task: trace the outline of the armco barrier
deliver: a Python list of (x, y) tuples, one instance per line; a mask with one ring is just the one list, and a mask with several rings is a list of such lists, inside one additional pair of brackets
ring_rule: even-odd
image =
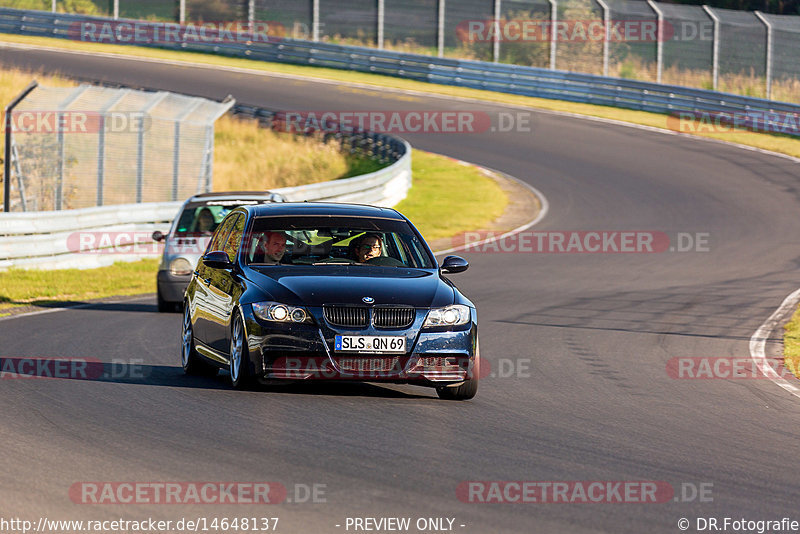
[[(686, 112), (736, 115), (753, 114), (753, 124), (763, 125), (766, 130), (784, 130), (787, 115), (796, 119), (800, 114), (800, 105), (698, 89), (514, 65), (443, 58), (358, 47), (289, 39), (277, 39), (273, 42), (251, 41), (236, 38), (230, 42), (154, 43), (143, 45), (174, 50), (197, 51), (267, 61), (326, 67), (388, 75), (409, 79), (537, 97), (603, 105), (660, 113)], [(91, 21), (97, 24), (111, 23), (114, 19), (0, 8), (0, 32), (72, 39), (80, 39), (80, 22)], [(137, 21), (141, 27), (160, 23)]]
[[(131, 261), (147, 257), (159, 257), (158, 249), (149, 236), (156, 230), (167, 231), (183, 202), (164, 202), (106, 206), (74, 210), (22, 213), (0, 213), (0, 271), (13, 267), (45, 269), (64, 268), (92, 268), (110, 264), (116, 261)], [(359, 203), (391, 207), (404, 199), (412, 182), (411, 165), (411, 147), (406, 141), (389, 135), (363, 131), (343, 130), (332, 135), (353, 151), (391, 164), (375, 172), (350, 178), (270, 190), (281, 195), (288, 201), (323, 201)], [(78, 232), (95, 232), (124, 237), (121, 243), (98, 240), (95, 247), (76, 252), (74, 235)], [(233, 112), (257, 118), (267, 127), (272, 120), (280, 119), (280, 114), (266, 109), (237, 104)]]

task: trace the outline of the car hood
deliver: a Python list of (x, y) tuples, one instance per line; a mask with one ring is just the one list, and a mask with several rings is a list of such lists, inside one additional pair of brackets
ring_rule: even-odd
[(293, 305), (318, 306), (325, 304), (364, 304), (363, 297), (372, 297), (375, 305), (389, 304), (406, 305), (424, 308), (446, 306), (454, 303), (455, 295), (453, 287), (441, 279), (435, 270), (366, 266), (269, 266), (252, 268), (252, 280), (266, 293), (265, 298)]

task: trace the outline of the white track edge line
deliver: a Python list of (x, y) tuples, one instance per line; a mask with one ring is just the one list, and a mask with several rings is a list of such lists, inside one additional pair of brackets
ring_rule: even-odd
[(800, 398), (800, 387), (790, 382), (778, 375), (774, 368), (770, 366), (766, 356), (766, 343), (773, 330), (779, 325), (779, 320), (796, 307), (800, 299), (800, 290), (799, 288), (785, 298), (781, 305), (772, 314), (756, 331), (750, 339), (749, 348), (751, 358), (762, 373), (774, 383), (796, 397)]

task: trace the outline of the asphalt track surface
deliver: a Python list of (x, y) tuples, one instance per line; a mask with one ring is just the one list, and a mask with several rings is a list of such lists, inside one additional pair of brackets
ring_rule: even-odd
[[(95, 357), (103, 361), (141, 359), (146, 377), (103, 380), (4, 380), (0, 386), (0, 443), (4, 459), (0, 475), (3, 514), (7, 517), (81, 519), (277, 516), (281, 533), (345, 532), (345, 517), (450, 517), (457, 532), (678, 532), (678, 520), (702, 518), (800, 519), (800, 466), (795, 462), (800, 401), (767, 380), (682, 380), (669, 377), (665, 363), (675, 357), (748, 357), (748, 338), (800, 281), (800, 195), (797, 162), (721, 144), (545, 113), (534, 113), (529, 133), (406, 134), (413, 146), (496, 168), (535, 186), (547, 197), (551, 210), (536, 230), (647, 230), (709, 234), (710, 252), (642, 254), (465, 254), (471, 269), (452, 278), (479, 308), (482, 356), (498, 367), (503, 358), (517, 367), (512, 377), (486, 377), (475, 400), (461, 403), (439, 401), (432, 390), (399, 386), (326, 384), (248, 392), (232, 391), (224, 374), (213, 380), (184, 377), (179, 366), (180, 315), (157, 314), (154, 299), (102, 305), (0, 321), (2, 357)], [(507, 108), (296, 80), (38, 51), (1, 50), (0, 63), (220, 98), (232, 93), (240, 102), (290, 110), (469, 110), (495, 113)], [(325, 484), (325, 502), (273, 505), (84, 505), (71, 502), (67, 489), (81, 481), (277, 481), (293, 490), (295, 484)], [(474, 504), (458, 500), (456, 486), (469, 480), (584, 481), (665, 481), (680, 495), (682, 484), (713, 484), (713, 502), (669, 502), (657, 504)]]

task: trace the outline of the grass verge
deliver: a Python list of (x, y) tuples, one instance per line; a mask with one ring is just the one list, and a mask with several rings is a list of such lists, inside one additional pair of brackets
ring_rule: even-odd
[(0, 313), (8, 308), (23, 306), (46, 306), (50, 304), (103, 298), (111, 296), (124, 296), (155, 292), (155, 277), (159, 261), (155, 259), (145, 259), (137, 262), (119, 262), (110, 266), (93, 269), (90, 277), (85, 270), (65, 269), (44, 271), (13, 269), (0, 274)]
[(463, 232), (483, 228), (503, 214), (508, 203), (507, 196), (494, 181), (486, 177), (474, 166), (465, 166), (449, 158), (434, 154), (415, 150), (412, 158), (413, 176), (413, 185), (407, 198), (394, 207), (410, 219), (427, 241), (453, 236)]
[(800, 309), (797, 309), (789, 323), (784, 326), (784, 366), (788, 369), (796, 376), (800, 377)]
[[(464, 166), (449, 158), (416, 150), (413, 154), (413, 185), (407, 198), (395, 207), (411, 219), (427, 240), (431, 240), (485, 227), (503, 213), (508, 202), (507, 196), (496, 183), (471, 166)], [(114, 296), (124, 296), (154, 292), (158, 260), (148, 259), (131, 263), (117, 263), (111, 266), (93, 269), (88, 277), (85, 270), (69, 269), (46, 271), (30, 271), (15, 269), (0, 273), (0, 317), (11, 308), (96, 299)]]
[[(213, 66), (224, 66), (271, 73), (294, 75), (321, 79), (370, 85), (379, 88), (389, 88), (414, 91), (463, 98), (475, 99), (547, 110), (573, 113), (665, 129), (669, 129), (666, 115), (611, 107), (576, 103), (500, 93), (490, 91), (434, 84), (381, 75), (354, 72), (328, 68), (272, 63), (193, 52), (182, 52), (130, 46), (89, 43), (50, 38), (0, 34), (0, 41), (55, 47), (64, 50), (90, 51), (182, 62), (188, 62)], [(694, 135), (732, 142), (800, 157), (800, 140), (791, 137), (749, 132), (729, 133), (709, 133), (701, 130)]]

